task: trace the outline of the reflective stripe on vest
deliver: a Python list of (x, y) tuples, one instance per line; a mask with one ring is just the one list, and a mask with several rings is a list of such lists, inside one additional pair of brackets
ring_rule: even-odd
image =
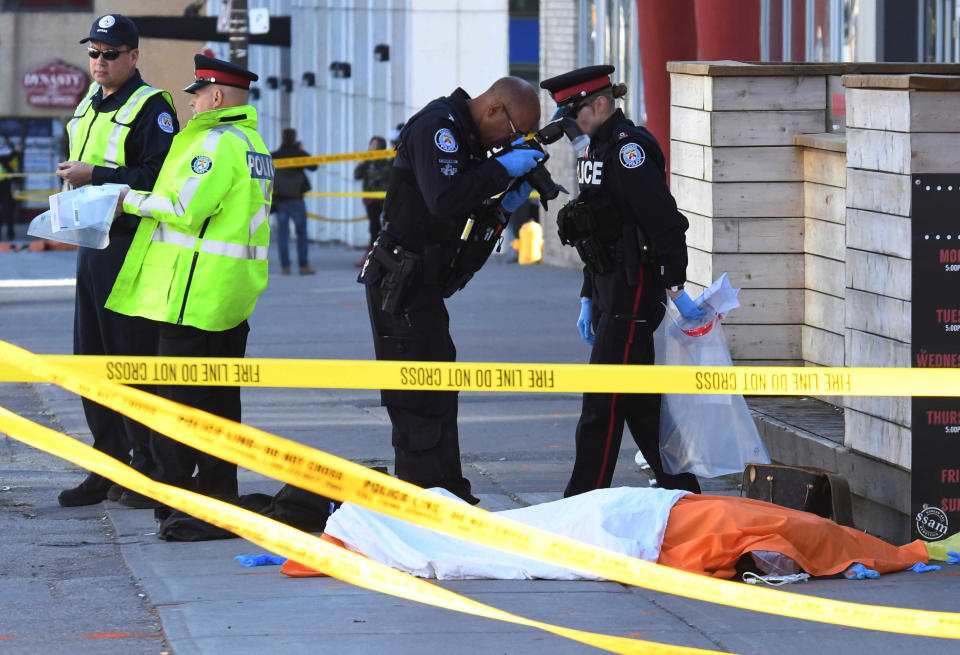
[[(130, 126), (150, 97), (164, 91), (145, 85), (137, 88), (124, 103), (121, 107), (111, 112), (100, 112), (107, 118), (101, 123), (97, 123), (98, 113), (88, 117), (93, 98), (100, 89), (100, 84), (92, 83), (87, 95), (78, 106), (73, 117), (66, 127), (69, 138), (70, 158), (111, 168), (125, 166), (124, 155), (124, 142), (130, 130)], [(77, 149), (84, 146), (83, 140), (89, 141), (93, 138), (92, 148), (83, 152)], [(83, 134), (80, 128), (84, 123), (88, 134)]]
[(267, 260), (269, 246), (252, 246), (232, 243), (189, 235), (173, 230), (161, 222), (155, 229), (151, 237), (151, 241), (159, 242), (193, 251), (197, 249), (197, 242), (200, 241), (199, 252), (219, 255), (236, 259), (261, 260)]

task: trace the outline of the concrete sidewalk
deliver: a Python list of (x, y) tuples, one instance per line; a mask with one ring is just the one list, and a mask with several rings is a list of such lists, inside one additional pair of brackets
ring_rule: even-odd
[[(164, 643), (139, 649), (83, 652), (150, 652), (168, 649), (178, 654), (311, 653), (328, 650), (339, 653), (587, 653), (596, 649), (532, 629), (467, 616), (360, 589), (328, 578), (291, 579), (279, 574), (278, 567), (244, 568), (232, 559), (237, 554), (257, 554), (263, 549), (239, 539), (196, 543), (169, 543), (157, 540), (152, 512), (103, 504), (114, 529), (110, 533), (131, 576), (162, 623)], [(728, 652), (792, 654), (847, 651), (953, 653), (958, 647), (949, 641), (845, 628), (738, 610), (614, 583), (484, 580), (441, 583), (446, 588), (526, 617), (585, 630)], [(569, 474), (580, 398), (572, 394), (475, 394), (461, 394), (460, 421), (464, 468), (485, 510), (507, 509), (558, 498)], [(575, 330), (579, 273), (545, 266), (518, 266), (494, 260), (448, 305), (460, 361), (584, 362), (589, 354)], [(333, 245), (310, 249), (317, 276), (281, 276), (273, 261), (270, 284), (251, 322), (248, 356), (371, 359), (373, 353), (361, 287), (355, 283), (357, 252)], [(244, 423), (366, 465), (392, 465), (389, 422), (374, 390), (244, 389)], [(939, 573), (887, 575), (875, 581), (820, 580), (790, 587), (791, 591), (855, 602), (951, 611), (960, 588), (960, 567), (945, 566)], [(4, 309), (1, 338), (39, 353), (67, 353), (71, 348), (72, 288), (0, 289)], [(73, 253), (46, 252), (0, 254), (0, 280), (71, 278)], [(21, 385), (26, 393), (39, 395), (43, 415), (61, 430), (90, 443), (77, 397), (51, 385)], [(648, 476), (632, 462), (636, 448), (626, 436), (613, 484), (642, 486)], [(68, 647), (14, 639), (3, 642), (2, 653), (76, 652)], [(241, 493), (276, 491), (282, 483), (242, 470)], [(735, 480), (703, 480), (706, 493), (737, 494)], [(64, 518), (90, 516), (89, 508), (59, 509)], [(52, 512), (57, 500), (55, 494), (31, 501)], [(122, 590), (117, 592), (117, 606), (142, 601)], [(0, 636), (11, 633), (0, 611)], [(43, 600), (53, 612), (63, 600)], [(55, 457), (45, 455), (43, 466), (54, 467)], [(84, 603), (82, 592), (70, 602)], [(0, 596), (5, 580), (0, 566)]]

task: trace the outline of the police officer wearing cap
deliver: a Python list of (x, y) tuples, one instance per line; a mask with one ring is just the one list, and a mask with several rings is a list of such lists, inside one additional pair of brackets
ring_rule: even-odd
[[(578, 69), (541, 82), (559, 106), (554, 118), (571, 117), (590, 139), (589, 149), (577, 160), (578, 198), (561, 209), (557, 219), (562, 243), (575, 246), (584, 262), (584, 282), (581, 292), (581, 311), (577, 325), (582, 338), (592, 346), (590, 364), (654, 364), (653, 334), (664, 315), (664, 301), (668, 294), (685, 317), (698, 318), (703, 313), (683, 290), (687, 261), (685, 233), (689, 223), (677, 208), (666, 184), (664, 156), (656, 140), (645, 128), (632, 123), (615, 104), (615, 100), (626, 95), (626, 85), (611, 83), (612, 66), (602, 65)], [(564, 496), (610, 486), (620, 446), (625, 421), (661, 487), (701, 491), (693, 474), (670, 475), (663, 471), (659, 447), (660, 394), (585, 393), (576, 434), (576, 460)]]
[[(475, 99), (459, 88), (450, 95), (433, 101), (403, 125), (385, 199), (383, 228), (358, 277), (365, 286), (377, 360), (455, 361), (456, 354), (444, 301), (470, 277), (460, 266), (464, 261), (462, 246), (475, 221), (492, 220), (490, 231), (497, 231), (496, 216), (508, 215), (524, 203), (532, 190), (528, 183), (517, 184), (493, 206), (483, 204), (535, 167), (544, 154), (536, 150), (506, 148), (490, 158), (487, 151), (499, 145), (508, 146), (536, 127), (541, 113), (536, 91), (520, 78), (506, 77), (497, 81)], [(441, 486), (470, 503), (478, 503), (461, 468), (457, 421), (457, 391), (406, 391), (382, 390), (381, 400), (391, 418), (396, 477), (423, 487)], [(477, 225), (474, 233), (486, 231)]]
[[(140, 225), (107, 302), (108, 310), (159, 321), (158, 356), (244, 357), (249, 328), (247, 321), (267, 283), (269, 235), (268, 218), (273, 187), (274, 169), (270, 155), (257, 131), (257, 112), (247, 103), (249, 83), (258, 79), (257, 75), (234, 64), (202, 55), (195, 55), (195, 81), (184, 90), (194, 95), (189, 104), (195, 115), (175, 138), (152, 191), (131, 189), (122, 198), (123, 211), (141, 217)], [(159, 481), (227, 499), (237, 497), (237, 466), (189, 447), (156, 432), (151, 443)], [(236, 421), (241, 421), (240, 387), (159, 385), (157, 395)]]
[[(138, 70), (138, 31), (132, 20), (120, 14), (108, 14), (95, 19), (88, 36), (79, 42), (87, 44), (93, 82), (68, 124), (69, 160), (59, 163), (57, 173), (66, 188), (114, 183), (151, 190), (179, 125), (170, 94), (145, 84)], [(140, 221), (127, 213), (116, 218), (110, 230), (110, 243), (104, 250), (80, 247), (77, 258), (74, 335), (74, 353), (82, 355), (156, 355), (157, 327), (149, 318), (123, 316), (103, 308)], [(95, 448), (149, 475), (154, 465), (149, 448), (150, 432), (146, 427), (84, 397), (83, 407)], [(57, 500), (65, 507), (97, 503), (109, 497), (134, 506), (136, 498), (97, 474), (90, 474), (79, 486), (63, 491)]]

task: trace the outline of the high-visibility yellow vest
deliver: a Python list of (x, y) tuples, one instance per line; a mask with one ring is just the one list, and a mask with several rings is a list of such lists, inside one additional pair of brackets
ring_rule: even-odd
[(145, 85), (137, 88), (122, 106), (115, 110), (104, 112), (96, 112), (92, 106), (92, 98), (101, 87), (95, 82), (90, 85), (86, 97), (80, 102), (66, 128), (69, 138), (69, 160), (80, 161), (97, 166), (113, 168), (126, 166), (124, 143), (131, 130), (131, 126), (148, 100), (156, 94), (161, 94), (173, 110), (174, 105), (170, 93)]
[(236, 326), (252, 314), (258, 297), (267, 284), (269, 233), (268, 217), (273, 189), (274, 167), (269, 153), (256, 131), (257, 117), (254, 107), (247, 105), (198, 113), (174, 138), (152, 192), (130, 191), (123, 202), (123, 211), (143, 217), (105, 307), (115, 312), (219, 332)]

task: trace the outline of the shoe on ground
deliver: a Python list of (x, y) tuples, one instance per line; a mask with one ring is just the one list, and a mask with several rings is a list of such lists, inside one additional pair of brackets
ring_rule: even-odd
[(304, 266), (300, 267), (299, 271), (300, 275), (312, 275), (316, 273), (315, 269), (308, 265), (309, 266)]
[(107, 491), (107, 499), (114, 502), (118, 502), (120, 497), (125, 490), (125, 488), (117, 484), (113, 484)]
[(291, 273), (291, 269), (289, 268), (282, 268), (281, 270), (281, 274), (284, 275), (290, 275)]
[(81, 484), (73, 488), (65, 490), (59, 494), (58, 499), (59, 504), (64, 507), (86, 506), (101, 502), (107, 498), (108, 492), (113, 482), (92, 472)]
[(122, 505), (129, 508), (138, 509), (155, 509), (161, 507), (161, 503), (151, 498), (128, 489), (123, 491), (118, 501)]

